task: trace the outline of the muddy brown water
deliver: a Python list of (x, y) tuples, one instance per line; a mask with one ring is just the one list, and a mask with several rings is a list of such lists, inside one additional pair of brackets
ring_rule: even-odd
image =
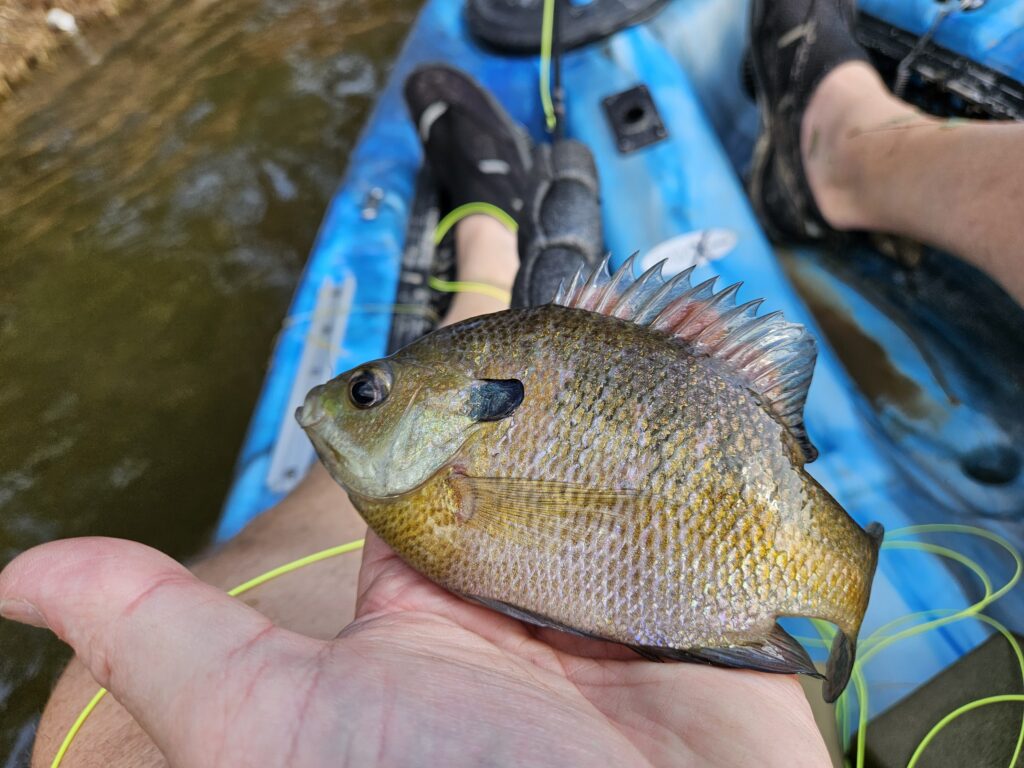
[[(91, 67), (72, 48), (55, 72), (42, 73), (0, 108), (0, 565), (37, 543), (60, 537), (99, 534), (142, 540), (181, 559), (193, 555), (208, 541), (227, 488), (276, 333), (329, 197), (419, 4), (414, 0), (238, 0), (230, 3), (164, 2), (122, 19), (90, 43), (102, 60)], [(0, 624), (0, 767), (26, 766), (39, 712), (69, 653), (46, 633), (5, 623)]]

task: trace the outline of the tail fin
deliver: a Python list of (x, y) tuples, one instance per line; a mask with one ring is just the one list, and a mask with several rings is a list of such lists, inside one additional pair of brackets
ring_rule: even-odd
[(856, 642), (840, 629), (835, 636), (827, 662), (826, 674), (827, 679), (823, 686), (823, 695), (825, 703), (832, 703), (840, 696), (847, 685), (851, 676), (856, 652)]
[[(842, 628), (838, 630), (833, 642), (828, 659), (826, 671), (827, 679), (823, 687), (823, 695), (825, 702), (832, 703), (840, 696), (847, 685), (851, 676), (856, 655), (856, 645), (859, 624), (851, 633)], [(884, 536), (884, 527), (877, 522), (869, 525), (865, 530), (872, 543), (872, 558), (869, 568), (869, 577), (867, 583), (871, 584), (877, 566), (879, 550)]]

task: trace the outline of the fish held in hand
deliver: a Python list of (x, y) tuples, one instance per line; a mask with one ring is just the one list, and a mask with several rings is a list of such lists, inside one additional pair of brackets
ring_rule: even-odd
[(411, 566), (444, 588), (524, 621), (628, 645), (646, 656), (784, 673), (818, 674), (804, 649), (776, 623), (780, 616), (807, 616), (831, 621), (838, 629), (828, 662), (824, 698), (835, 700), (849, 680), (881, 541), (880, 525), (863, 530), (803, 468), (815, 455), (801, 417), (817, 353), (812, 337), (777, 313), (756, 316), (759, 301), (735, 305), (736, 285), (714, 293), (712, 280), (692, 286), (687, 272), (664, 280), (659, 266), (634, 279), (632, 259), (611, 277), (603, 265), (584, 282), (579, 277), (547, 306), (500, 312), (439, 329), (384, 359), (364, 364), (311, 391), (297, 416), (334, 479), (342, 485), (369, 526)]

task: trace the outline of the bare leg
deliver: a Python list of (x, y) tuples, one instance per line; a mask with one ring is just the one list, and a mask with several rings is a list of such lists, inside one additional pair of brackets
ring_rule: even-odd
[[(457, 274), (460, 281), (480, 282), (498, 287), (503, 290), (511, 290), (519, 264), (516, 236), (496, 220), (484, 215), (472, 215), (459, 223), (455, 232), (456, 242)], [(508, 306), (487, 295), (466, 292), (455, 295), (443, 324), (450, 324), (467, 318), (503, 310)]]
[(924, 115), (892, 95), (870, 65), (849, 61), (828, 74), (812, 96), (801, 125), (801, 146), (805, 172), (819, 209), (826, 220), (837, 229), (862, 229), (903, 235), (948, 250), (990, 274), (1019, 302), (1024, 303), (1024, 218), (1021, 214), (1024, 200), (1024, 123), (946, 120)]
[[(194, 566), (194, 572), (208, 582), (226, 589), (279, 565), (324, 548), (363, 537), (367, 529), (346, 496), (318, 463), (287, 498), (252, 522), (240, 535)], [(266, 584), (243, 599), (282, 626), (318, 638), (332, 638), (353, 619), (360, 557), (356, 554), (330, 560)], [(118, 703), (108, 697), (95, 711), (75, 741), (64, 762), (66, 768), (86, 766), (131, 766), (138, 768), (167, 765), (165, 760), (144, 732)], [(471, 216), (458, 225), (456, 237), (459, 280), (485, 282), (510, 292), (518, 263), (515, 236), (494, 220), (484, 216)], [(38, 731), (32, 766), (49, 766), (69, 727), (97, 689), (96, 683), (77, 661), (73, 661), (61, 678), (49, 702)], [(466, 293), (455, 295), (445, 324), (507, 308), (490, 296)]]

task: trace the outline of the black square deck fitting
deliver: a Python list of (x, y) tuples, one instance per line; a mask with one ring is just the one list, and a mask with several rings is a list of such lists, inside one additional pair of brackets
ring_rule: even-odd
[(622, 153), (629, 153), (667, 138), (668, 134), (648, 89), (645, 85), (639, 85), (628, 90), (606, 97), (602, 103), (615, 137), (618, 150)]

